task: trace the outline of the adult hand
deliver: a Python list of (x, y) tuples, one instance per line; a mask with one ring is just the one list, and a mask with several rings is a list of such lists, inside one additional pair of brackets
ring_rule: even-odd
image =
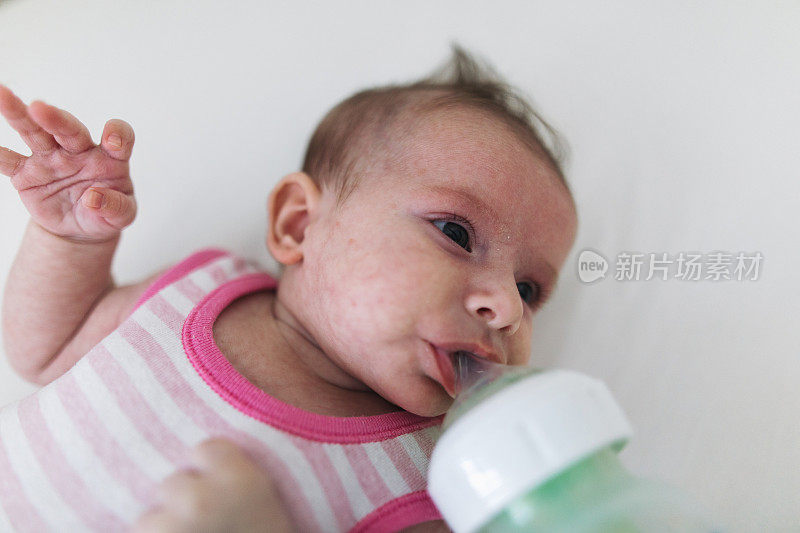
[(133, 528), (134, 533), (245, 533), (264, 532), (287, 533), (292, 531), (291, 521), (283, 506), (276, 489), (266, 472), (236, 445), (226, 440), (217, 438), (203, 442), (192, 451), (193, 469), (180, 471), (165, 479), (158, 488), (159, 505), (142, 515)]

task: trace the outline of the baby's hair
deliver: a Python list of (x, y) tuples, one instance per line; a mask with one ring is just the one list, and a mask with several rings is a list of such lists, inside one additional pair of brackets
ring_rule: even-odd
[[(328, 188), (337, 193), (337, 206), (342, 204), (354, 189), (363, 173), (375, 159), (386, 156), (396, 144), (396, 140), (409, 134), (408, 124), (400, 130), (398, 119), (407, 115), (419, 117), (444, 108), (465, 107), (488, 113), (510, 127), (530, 150), (550, 164), (564, 185), (568, 189), (561, 166), (566, 154), (566, 145), (559, 135), (533, 108), (525, 98), (503, 80), (486, 61), (478, 62), (458, 45), (453, 45), (451, 59), (425, 78), (408, 84), (382, 86), (360, 91), (335, 106), (320, 122), (309, 141), (302, 169), (319, 186)], [(548, 133), (549, 143), (544, 142), (541, 131)]]

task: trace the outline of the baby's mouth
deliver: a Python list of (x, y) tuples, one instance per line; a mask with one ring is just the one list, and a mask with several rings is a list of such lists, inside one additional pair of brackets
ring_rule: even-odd
[(456, 378), (453, 354), (440, 349), (433, 345), (431, 345), (435, 358), (436, 363), (441, 377), (441, 385), (452, 398), (455, 398)]
[(454, 373), (454, 391), (457, 396), (459, 393), (477, 383), (489, 380), (496, 376), (499, 369), (507, 368), (506, 365), (492, 361), (484, 357), (479, 356), (470, 351), (458, 350), (449, 354)]
[(469, 360), (469, 358), (481, 358), (473, 353), (468, 351), (462, 350), (458, 350), (449, 353), (449, 357), (454, 368), (458, 369), (460, 365), (464, 364), (464, 360)]
[(491, 363), (490, 361), (469, 351), (462, 350), (446, 351), (432, 345), (442, 381), (441, 384), (448, 394), (454, 398), (463, 387), (465, 382), (470, 379), (470, 373), (476, 372), (480, 372), (484, 362)]

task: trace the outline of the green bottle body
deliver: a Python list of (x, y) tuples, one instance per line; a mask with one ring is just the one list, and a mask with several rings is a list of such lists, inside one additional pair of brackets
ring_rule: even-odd
[(481, 533), (543, 532), (554, 533), (646, 533), (659, 532), (706, 533), (715, 531), (708, 523), (704, 513), (680, 492), (666, 485), (634, 477), (624, 468), (613, 450), (606, 448), (578, 462), (514, 500), (477, 531)]

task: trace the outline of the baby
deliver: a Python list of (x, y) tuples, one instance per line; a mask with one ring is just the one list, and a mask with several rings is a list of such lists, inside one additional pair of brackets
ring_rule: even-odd
[(340, 103), (324, 118), (310, 140), (302, 171), (283, 177), (268, 197), (267, 247), (282, 267), (280, 282), (250, 262), (224, 250), (205, 249), (135, 285), (117, 287), (109, 270), (122, 229), (134, 220), (136, 209), (128, 163), (134, 141), (132, 127), (120, 120), (109, 120), (97, 146), (84, 125), (66, 112), (38, 101), (28, 106), (0, 85), (0, 111), (33, 152), (29, 158), (0, 147), (0, 172), (8, 175), (32, 217), (7, 281), (3, 311), (5, 349), (15, 370), (45, 388), (0, 412), (0, 525), (21, 530), (121, 530), (154, 503), (154, 486), (186, 464), (187, 450), (208, 437), (225, 437), (241, 445), (271, 476), (298, 531), (392, 531), (441, 518), (426, 493), (426, 469), (442, 416), (454, 399), (453, 353), (462, 350), (509, 365), (525, 365), (530, 359), (533, 316), (552, 291), (577, 229), (575, 206), (558, 164), (537, 131), (543, 122), (503, 84), (492, 80), (459, 48), (449, 68), (417, 83), (366, 90)]

